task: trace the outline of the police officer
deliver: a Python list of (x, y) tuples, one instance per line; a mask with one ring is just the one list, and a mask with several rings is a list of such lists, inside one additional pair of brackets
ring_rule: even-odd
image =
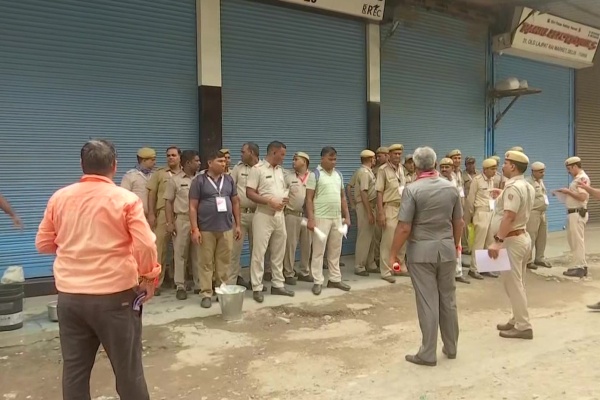
[[(505, 182), (506, 180), (502, 173), (502, 171), (498, 171), (496, 174), (494, 178), (494, 183), (495, 187), (502, 189), (504, 188)], [(495, 160), (498, 166), (500, 166), (501, 162), (500, 156), (494, 155), (489, 158), (491, 158)]]
[(122, 187), (134, 193), (142, 200), (146, 217), (148, 217), (148, 193), (147, 184), (151, 177), (156, 163), (156, 153), (154, 149), (144, 147), (138, 150), (137, 155), (137, 166), (134, 168), (126, 172), (122, 179), (121, 186)]
[[(293, 171), (287, 171), (285, 178), (286, 184), (289, 188), (289, 201), (284, 210), (287, 237), (284, 261), (284, 271), (285, 283), (289, 285), (296, 285), (296, 280), (313, 283), (314, 280), (311, 274), (310, 265), (311, 239), (307, 227), (302, 225), (302, 221), (305, 217), (304, 212), (304, 208), (306, 193), (306, 186), (310, 173), (308, 170), (310, 159), (309, 155), (304, 152), (298, 152), (294, 155), (293, 162)], [(296, 275), (294, 268), (298, 244), (300, 244), (300, 272)]]
[(527, 268), (531, 269), (535, 269), (539, 266), (551, 268), (551, 264), (545, 260), (545, 252), (548, 226), (547, 221), (546, 212), (549, 202), (547, 191), (543, 180), (545, 172), (545, 165), (540, 162), (535, 162), (531, 165), (532, 175), (525, 180), (534, 187), (535, 195), (534, 206), (527, 224), (527, 229), (532, 241), (532, 246), (536, 250), (532, 252)]
[(407, 185), (415, 181), (416, 177), (415, 166), (412, 154), (409, 154), (405, 156), (404, 166), (405, 172), (405, 177)]
[(575, 267), (569, 269), (562, 274), (566, 276), (584, 278), (587, 274), (587, 265), (585, 253), (585, 227), (589, 217), (587, 209), (587, 204), (589, 199), (589, 195), (580, 185), (589, 185), (591, 184), (588, 176), (582, 168), (582, 162), (580, 158), (576, 156), (568, 158), (564, 163), (568, 172), (573, 178), (569, 188), (564, 188), (554, 191), (553, 196), (560, 192), (565, 198), (565, 205), (567, 209), (568, 218), (567, 223), (567, 237), (572, 256)]
[[(401, 163), (403, 148), (403, 144), (393, 144), (388, 148), (389, 152), (389, 161), (379, 168), (376, 181), (377, 199), (377, 222), (382, 230), (382, 236), (380, 248), (380, 262), (381, 278), (390, 283), (395, 283), (394, 273), (392, 265), (388, 265), (390, 258), (390, 251), (396, 228), (398, 214), (401, 202), (402, 194), (406, 185), (404, 169)], [(402, 266), (403, 275), (407, 275), (404, 263), (406, 248), (404, 245), (397, 257), (398, 261)]]
[(230, 150), (225, 148), (218, 150), (225, 156), (226, 164), (225, 174), (230, 174), (231, 172), (230, 166), (231, 164), (231, 157)]
[(376, 272), (377, 268), (374, 258), (374, 250), (373, 241), (375, 221), (377, 193), (375, 189), (375, 176), (372, 170), (374, 163), (375, 153), (370, 150), (363, 150), (360, 155), (361, 159), (361, 166), (355, 173), (356, 178), (354, 188), (354, 193), (351, 194), (354, 199), (356, 206), (358, 232), (356, 242), (355, 265), (355, 274), (359, 276), (367, 276), (371, 273)]
[(464, 188), (463, 176), (461, 168), (462, 158), (462, 153), (458, 148), (449, 152), (447, 156), (449, 158), (453, 161), (453, 171), (454, 179), (459, 190), (459, 193), (464, 200), (465, 195)]
[[(376, 151), (375, 165), (373, 168), (373, 174), (377, 177), (378, 172), (379, 168), (387, 163), (389, 159), (389, 151), (387, 147), (379, 147)], [(376, 265), (379, 271), (380, 265), (380, 246), (382, 234), (382, 230), (378, 223), (375, 224), (373, 239), (374, 255)]]
[(197, 173), (200, 162), (198, 152), (193, 150), (182, 151), (181, 157), (182, 171), (169, 180), (164, 194), (167, 224), (167, 231), (174, 236), (173, 248), (174, 252), (174, 279), (176, 286), (176, 299), (181, 300), (187, 299), (187, 294), (185, 286), (185, 272), (188, 258), (192, 267), (192, 273), (195, 287), (199, 289), (198, 267), (199, 248), (191, 242), (191, 228), (189, 213), (189, 194), (192, 182)]
[(516, 151), (508, 151), (505, 155), (503, 173), (508, 179), (502, 192), (497, 200), (490, 228), (490, 233), (493, 237), (494, 242), (488, 247), (488, 253), (491, 258), (497, 258), (501, 249), (506, 249), (511, 267), (509, 271), (502, 272), (501, 279), (512, 306), (512, 317), (508, 322), (497, 326), (501, 337), (517, 339), (533, 339), (533, 333), (529, 318), (526, 293), (524, 283), (527, 265), (531, 251), (531, 239), (526, 230), (526, 225), (532, 209), (535, 196), (533, 187), (525, 181), (524, 174), (530, 161), (524, 153)]

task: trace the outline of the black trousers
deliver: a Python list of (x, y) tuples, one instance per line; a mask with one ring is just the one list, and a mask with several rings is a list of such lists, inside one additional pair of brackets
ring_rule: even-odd
[(121, 400), (150, 400), (143, 371), (142, 358), (142, 344), (141, 339), (142, 327), (141, 312), (133, 310), (132, 305), (137, 293), (132, 289), (123, 292), (107, 295), (86, 295), (59, 293), (57, 309), (63, 365), (63, 400), (90, 400), (90, 376), (100, 344), (103, 346), (111, 363), (116, 379), (116, 388)]

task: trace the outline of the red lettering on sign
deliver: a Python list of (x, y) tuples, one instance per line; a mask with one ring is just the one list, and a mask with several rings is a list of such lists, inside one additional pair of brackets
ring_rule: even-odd
[(524, 22), (520, 28), (520, 32), (526, 35), (529, 34), (546, 37), (550, 39), (560, 41), (568, 45), (571, 45), (577, 47), (584, 47), (591, 51), (597, 49), (598, 45), (596, 42), (567, 33), (558, 31)]

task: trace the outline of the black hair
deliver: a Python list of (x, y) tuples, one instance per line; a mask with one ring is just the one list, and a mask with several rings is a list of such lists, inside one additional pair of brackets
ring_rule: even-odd
[(252, 142), (247, 142), (245, 143), (244, 143), (243, 147), (246, 146), (257, 158), (259, 155), (259, 147), (256, 143)]
[(507, 160), (514, 165), (521, 174), (525, 173), (527, 169), (528, 165), (527, 163), (524, 163), (511, 160)]
[(272, 141), (267, 147), (267, 154), (270, 154), (272, 150), (286, 149), (287, 148), (285, 144), (279, 141)]
[(175, 146), (171, 146), (167, 148), (166, 151), (168, 154), (168, 151), (173, 149), (177, 150), (177, 152), (180, 156), (182, 155), (182, 151), (179, 147)]
[(181, 153), (181, 165), (183, 166), (188, 162), (189, 162), (193, 161), (195, 157), (199, 156), (199, 152), (195, 150), (186, 150)]
[(323, 147), (320, 154), (321, 154), (321, 158), (322, 157), (330, 155), (337, 155), (337, 152), (335, 148), (330, 146), (325, 146), (327, 147)]
[(215, 151), (209, 152), (207, 156), (207, 162), (212, 161), (213, 161), (218, 158), (224, 158), (225, 156), (226, 155), (219, 150), (217, 150)]

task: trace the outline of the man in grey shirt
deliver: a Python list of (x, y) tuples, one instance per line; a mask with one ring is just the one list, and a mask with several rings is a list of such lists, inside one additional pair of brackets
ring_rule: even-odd
[(422, 333), (422, 344), (418, 354), (405, 356), (407, 362), (427, 366), (436, 366), (437, 352), (438, 325), (444, 346), (441, 351), (450, 359), (456, 358), (459, 331), (455, 291), (455, 265), (460, 245), (463, 226), (463, 213), (459, 191), (452, 183), (445, 179), (440, 178), (435, 170), (436, 154), (430, 147), (422, 147), (415, 150), (413, 157), (416, 166), (417, 180), (405, 189), (396, 228), (391, 254), (395, 254), (407, 241), (407, 265), (415, 292), (419, 322)]

